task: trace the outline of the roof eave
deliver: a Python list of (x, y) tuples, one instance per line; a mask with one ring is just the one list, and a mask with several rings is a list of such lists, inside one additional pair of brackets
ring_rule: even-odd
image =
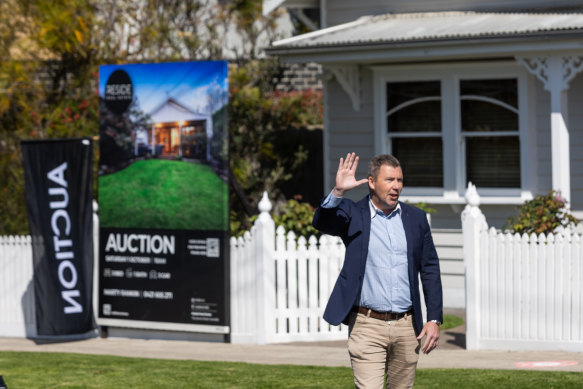
[(265, 50), (268, 55), (280, 56), (285, 62), (316, 62), (320, 63), (335, 62), (368, 62), (412, 60), (424, 60), (452, 58), (516, 56), (518, 54), (524, 54), (542, 52), (583, 51), (583, 30), (566, 32), (562, 31), (506, 36), (491, 36), (420, 40), (414, 41), (374, 42), (355, 44), (339, 45), (292, 47), (271, 46)]

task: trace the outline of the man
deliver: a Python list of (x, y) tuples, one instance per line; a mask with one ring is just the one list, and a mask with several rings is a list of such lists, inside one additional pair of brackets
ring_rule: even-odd
[[(359, 158), (350, 152), (344, 160), (340, 158), (335, 187), (316, 211), (313, 221), (314, 227), (327, 234), (341, 237), (346, 247), (344, 264), (332, 292), (323, 318), (332, 325), (349, 324), (349, 350), (356, 388), (382, 388), (386, 373), (387, 388), (412, 388), (420, 349), (429, 354), (439, 343), (439, 327), (443, 320), (442, 309), (442, 291), (439, 264), (426, 214), (417, 208), (398, 201), (403, 185), (403, 174), (399, 161), (391, 155), (378, 155), (370, 161), (368, 179), (356, 180), (355, 174)], [(356, 203), (343, 197), (345, 193), (365, 183), (369, 185), (369, 195)], [(420, 273), (427, 310), (427, 323), (423, 326), (418, 280)], [(425, 340), (421, 348), (421, 340), (425, 336)]]

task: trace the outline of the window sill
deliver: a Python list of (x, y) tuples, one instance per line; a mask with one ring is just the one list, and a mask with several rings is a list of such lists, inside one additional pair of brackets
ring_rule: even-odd
[[(402, 195), (399, 200), (413, 204), (418, 203), (424, 203), (438, 205), (465, 205), (467, 200), (462, 196), (418, 196), (420, 195), (408, 196)], [(530, 193), (519, 196), (480, 196), (480, 205), (521, 205), (525, 202), (533, 198)]]

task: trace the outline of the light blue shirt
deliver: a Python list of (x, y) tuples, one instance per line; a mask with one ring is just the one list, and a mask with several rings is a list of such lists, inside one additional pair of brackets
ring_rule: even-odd
[[(401, 217), (401, 208), (399, 203), (390, 215), (385, 215), (382, 211), (376, 208), (369, 197), (369, 203), (371, 215), (371, 228), (365, 272), (362, 288), (359, 299), (359, 305), (376, 311), (407, 312), (412, 306), (408, 275), (407, 250), (407, 241)], [(321, 205), (325, 208), (335, 208), (342, 199), (330, 193)]]

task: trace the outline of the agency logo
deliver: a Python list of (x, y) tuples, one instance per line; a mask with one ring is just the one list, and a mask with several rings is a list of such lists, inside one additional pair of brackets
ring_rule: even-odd
[(121, 69), (118, 69), (111, 74), (107, 80), (105, 92), (105, 103), (107, 108), (112, 112), (116, 114), (121, 114), (127, 111), (133, 99), (133, 85), (128, 73)]

